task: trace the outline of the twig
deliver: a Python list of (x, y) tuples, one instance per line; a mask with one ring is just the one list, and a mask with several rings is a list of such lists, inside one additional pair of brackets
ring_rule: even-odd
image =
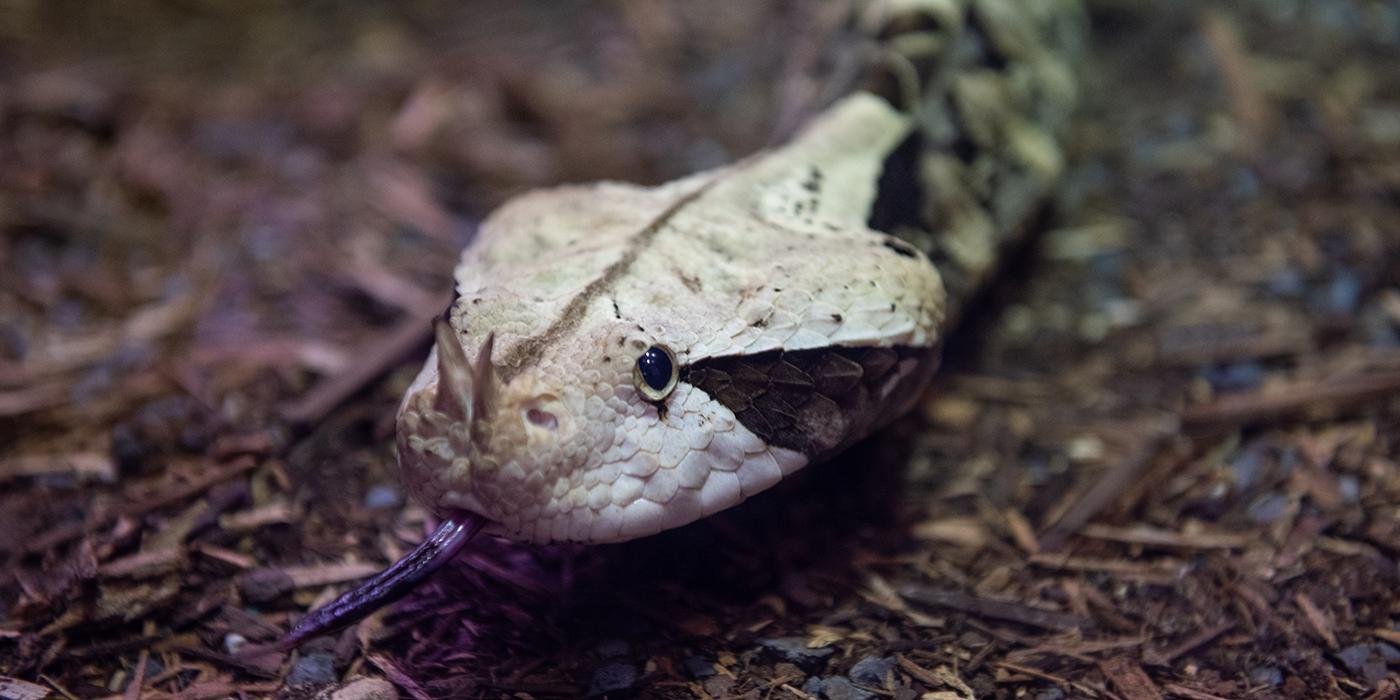
[[(399, 364), (407, 356), (419, 348), (426, 347), (432, 337), (432, 325), (426, 317), (418, 316), (404, 319), (365, 348), (362, 359), (341, 375), (323, 381), (302, 397), (284, 406), (281, 413), (285, 419), (297, 425), (316, 424), (337, 407)], [(440, 311), (449, 303), (448, 295), (441, 295), (431, 309), (434, 314)]]
[(1400, 372), (1375, 372), (1337, 378), (1296, 381), (1282, 386), (1241, 395), (1228, 396), (1207, 404), (1187, 408), (1182, 415), (1183, 426), (1189, 430), (1230, 428), (1250, 425), (1285, 416), (1316, 406), (1359, 403), (1384, 398), (1400, 392)]
[(1121, 656), (1099, 662), (1098, 666), (1111, 683), (1129, 700), (1162, 700), (1162, 695), (1150, 678), (1137, 662), (1129, 658)]
[(169, 490), (151, 499), (129, 505), (89, 523), (75, 523), (57, 527), (25, 544), (26, 552), (42, 552), (77, 538), (88, 532), (107, 526), (121, 516), (136, 517), (171, 504), (179, 502), (203, 492), (216, 485), (257, 467), (258, 461), (250, 457), (241, 457), (204, 475), (200, 478), (183, 486)]
[(1338, 641), (1334, 633), (1329, 619), (1306, 594), (1299, 592), (1295, 597), (1295, 601), (1301, 610), (1304, 618), (1313, 632), (1326, 643), (1329, 649), (1336, 650), (1339, 646)]
[(1172, 431), (1163, 428), (1156, 429), (1141, 440), (1128, 456), (1112, 467), (1099, 479), (1048, 528), (1041, 537), (1039, 543), (1041, 551), (1050, 552), (1059, 549), (1071, 535), (1075, 533), (1117, 498), (1151, 463), (1170, 442)]
[(1038, 628), (1060, 631), (1090, 628), (1091, 621), (1071, 614), (1034, 608), (1016, 603), (972, 596), (956, 591), (932, 589), (920, 586), (907, 586), (900, 591), (901, 596), (926, 605), (949, 608), (979, 616), (1014, 622)]
[(1196, 690), (1178, 684), (1168, 683), (1162, 687), (1173, 695), (1178, 695), (1193, 700), (1227, 700), (1226, 698)]
[(1208, 533), (1186, 534), (1154, 528), (1144, 525), (1122, 528), (1090, 523), (1077, 533), (1084, 537), (1130, 544), (1191, 549), (1234, 549), (1244, 547), (1258, 539), (1250, 536), (1225, 533)]
[(1156, 666), (1168, 666), (1179, 657), (1212, 641), (1234, 627), (1236, 623), (1231, 620), (1202, 630), (1175, 646), (1167, 650), (1159, 652), (1149, 649), (1143, 654), (1143, 662)]
[(1202, 29), (1206, 42), (1215, 58), (1226, 88), (1231, 116), (1241, 129), (1240, 151), (1247, 156), (1255, 156), (1271, 120), (1268, 104), (1258, 87), (1259, 82), (1250, 67), (1248, 53), (1234, 24), (1221, 12), (1211, 11), (1204, 14), (1202, 21)]

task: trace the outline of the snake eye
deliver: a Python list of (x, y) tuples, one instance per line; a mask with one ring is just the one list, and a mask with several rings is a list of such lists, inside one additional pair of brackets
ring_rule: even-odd
[(678, 372), (672, 351), (664, 346), (654, 345), (647, 348), (637, 360), (633, 373), (634, 383), (639, 391), (651, 401), (662, 401), (674, 390), (678, 380)]

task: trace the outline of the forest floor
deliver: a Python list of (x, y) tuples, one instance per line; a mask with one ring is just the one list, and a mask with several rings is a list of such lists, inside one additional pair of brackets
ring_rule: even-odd
[(815, 108), (842, 13), (815, 3), (700, 3), (630, 0), (597, 5), (506, 2), (305, 5), (14, 0), (0, 17), (0, 697), (415, 697), (933, 698), (1396, 697), (1400, 692), (1400, 67), (1400, 5), (1373, 0), (1091, 1), (1095, 33), (1066, 184), (1040, 236), (957, 331), (940, 376), (914, 414), (847, 453), (723, 514), (656, 537), (609, 547), (531, 547), (484, 539), (410, 598), (346, 631), (283, 656), (238, 657), (241, 644), (272, 641), (302, 614), (410, 549), (433, 525), (398, 485), (392, 446), (394, 409), (427, 350), (428, 318), (444, 307), (452, 263), (481, 217), (511, 194), (559, 182), (614, 178), (653, 183), (732, 160), (778, 139)]

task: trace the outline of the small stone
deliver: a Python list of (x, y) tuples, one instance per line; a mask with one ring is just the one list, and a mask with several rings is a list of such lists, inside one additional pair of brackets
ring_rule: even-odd
[(716, 674), (714, 667), (712, 662), (702, 657), (696, 656), (691, 656), (683, 660), (682, 664), (686, 672), (692, 679), (699, 680), (713, 676)]
[(1057, 687), (1052, 687), (1039, 692), (1034, 696), (1034, 700), (1062, 700), (1066, 697), (1064, 691)]
[(801, 687), (802, 692), (813, 697), (821, 697), (823, 686), (823, 679), (817, 676), (809, 676)]
[(875, 694), (857, 687), (844, 677), (837, 676), (822, 679), (822, 696), (830, 700), (874, 700)]
[(1341, 270), (1331, 281), (1327, 289), (1324, 304), (1326, 310), (1340, 314), (1349, 314), (1354, 311), (1360, 299), (1362, 291), (1362, 283), (1358, 275), (1349, 270)]
[(1350, 504), (1354, 504), (1359, 501), (1361, 493), (1361, 488), (1359, 480), (1354, 475), (1342, 475), (1338, 480), (1338, 488), (1339, 494), (1344, 502)]
[(1230, 463), (1230, 467), (1233, 478), (1239, 489), (1246, 490), (1256, 484), (1264, 475), (1268, 467), (1268, 448), (1264, 443), (1256, 442), (1243, 448)]
[(1270, 494), (1255, 500), (1247, 509), (1249, 518), (1256, 524), (1267, 524), (1275, 521), (1285, 513), (1288, 502), (1287, 496), (1282, 494)]
[(813, 648), (807, 646), (806, 640), (798, 637), (787, 637), (785, 638), (772, 638), (759, 640), (759, 644), (766, 649), (773, 652), (781, 658), (807, 670), (820, 666), (822, 661), (834, 653), (834, 649), (829, 647)]
[(1381, 649), (1376, 645), (1363, 643), (1350, 646), (1337, 653), (1337, 658), (1353, 673), (1372, 683), (1378, 682), (1386, 676), (1386, 660)]
[(598, 668), (591, 682), (587, 696), (596, 697), (612, 692), (626, 690), (633, 687), (637, 679), (637, 670), (634, 665), (626, 663), (611, 663)]
[(1249, 673), (1249, 678), (1251, 685), (1260, 686), (1276, 687), (1283, 683), (1283, 673), (1279, 668), (1272, 666), (1262, 666), (1252, 669)]
[(364, 506), (368, 509), (389, 509), (398, 507), (402, 502), (402, 493), (396, 486), (382, 484), (371, 487), (367, 492), (364, 498)]
[(1303, 295), (1306, 290), (1306, 282), (1301, 272), (1296, 267), (1288, 266), (1275, 271), (1268, 279), (1266, 283), (1269, 292), (1274, 296), (1298, 297)]
[(881, 657), (870, 655), (859, 660), (851, 668), (848, 675), (850, 679), (857, 683), (875, 686), (882, 686), (887, 674), (895, 668), (896, 662), (893, 657)]
[(286, 676), (286, 685), (320, 684), (333, 683), (337, 678), (334, 667), (334, 656), (328, 652), (313, 652), (301, 657)]
[(1225, 392), (1249, 390), (1258, 387), (1262, 382), (1265, 376), (1264, 366), (1257, 362), (1241, 362), (1217, 366), (1206, 370), (1202, 373), (1205, 380), (1217, 391)]
[(235, 632), (230, 632), (224, 637), (223, 644), (225, 652), (230, 655), (237, 655), (240, 649), (246, 644), (247, 640), (244, 636)]

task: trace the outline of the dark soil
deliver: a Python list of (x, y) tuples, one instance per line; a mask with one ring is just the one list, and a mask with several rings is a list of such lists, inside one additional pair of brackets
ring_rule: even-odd
[(557, 182), (615, 178), (654, 183), (734, 159), (779, 139), (823, 102), (842, 45), (842, 8), (811, 3), (539, 2), (268, 3), (11, 1), (0, 11), (0, 697), (437, 697), (916, 698), (1396, 697), (1400, 682), (1400, 4), (1378, 0), (1240, 0), (1232, 3), (1096, 0), (1085, 110), (1071, 137), (1073, 168), (1039, 238), (959, 330), (939, 379), (914, 415), (840, 457), (726, 513), (663, 535), (618, 546), (537, 548), (485, 540), (409, 599), (349, 630), (288, 655), (236, 656), (242, 645), (272, 641), (304, 613), (409, 549), (432, 525), (396, 483), (392, 447), (394, 408), (421, 360), (457, 254), (482, 216), (511, 194)]

